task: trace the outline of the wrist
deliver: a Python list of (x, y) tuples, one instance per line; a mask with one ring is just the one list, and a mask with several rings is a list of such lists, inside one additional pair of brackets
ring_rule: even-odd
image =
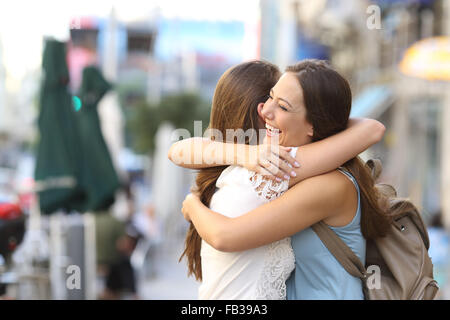
[(192, 221), (196, 220), (196, 216), (197, 216), (207, 208), (201, 201), (199, 198), (195, 198), (197, 199), (193, 199), (189, 206), (188, 215), (189, 215), (189, 219)]
[(196, 196), (191, 196), (191, 197), (186, 204), (186, 209), (187, 217), (188, 217), (190, 221), (192, 221), (192, 217), (194, 212), (198, 209), (198, 205), (196, 204), (197, 200), (195, 197)]

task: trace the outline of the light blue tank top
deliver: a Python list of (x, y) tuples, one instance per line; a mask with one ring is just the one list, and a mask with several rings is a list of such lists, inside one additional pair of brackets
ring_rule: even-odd
[[(295, 256), (295, 269), (286, 282), (288, 300), (364, 300), (362, 284), (361, 280), (349, 274), (340, 264), (329, 251), (311, 228), (307, 228), (292, 236), (291, 241)], [(361, 214), (360, 197), (360, 191), (356, 180), (349, 172), (342, 168), (338, 169), (349, 178), (354, 184), (357, 190), (358, 196), (358, 204), (357, 211), (352, 221), (344, 227), (330, 227), (352, 250), (361, 260), (365, 265), (366, 246), (366, 242), (361, 232), (360, 225)]]

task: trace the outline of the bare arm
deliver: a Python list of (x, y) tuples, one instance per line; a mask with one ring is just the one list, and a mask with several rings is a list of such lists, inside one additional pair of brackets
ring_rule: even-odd
[(301, 164), (301, 168), (294, 168), (296, 176), (289, 181), (291, 186), (307, 178), (315, 176), (333, 170), (342, 165), (382, 139), (385, 131), (384, 125), (378, 121), (371, 119), (349, 119), (349, 126), (346, 130), (320, 141), (302, 146), (297, 149), (296, 160)]
[[(203, 151), (208, 149), (209, 145), (216, 144), (217, 148), (219, 148), (220, 144), (212, 141), (209, 138), (193, 137), (194, 138), (184, 139), (174, 143), (169, 150), (168, 155), (169, 160), (170, 160), (177, 165), (185, 168), (194, 169), (198, 169), (210, 167), (220, 165), (218, 164), (207, 164), (203, 155)], [(224, 162), (226, 160), (221, 158), (217, 159), (216, 163)], [(226, 148), (224, 145), (222, 148)]]
[(169, 150), (168, 154), (168, 158), (177, 165), (185, 168), (196, 169), (226, 165), (244, 165), (240, 160), (245, 158), (243, 157), (239, 157), (239, 153), (243, 152), (248, 154), (250, 145), (229, 143), (213, 141), (208, 138), (194, 137), (178, 141), (173, 144)]
[[(263, 145), (255, 146), (241, 145), (230, 143), (215, 142), (207, 138), (192, 138), (179, 141), (172, 145), (168, 155), (169, 159), (178, 165), (187, 168), (196, 169), (214, 166), (227, 165), (240, 165), (250, 170), (269, 176), (275, 176), (282, 179), (291, 177), (290, 182), (291, 186), (307, 178), (333, 170), (340, 166), (382, 139), (385, 129), (384, 125), (373, 119), (350, 119), (348, 128), (340, 133), (319, 141), (299, 147), (295, 159), (289, 155), (289, 148), (279, 146)], [(285, 162), (279, 159), (284, 159), (290, 163), (293, 169)]]
[(255, 171), (268, 177), (279, 181), (283, 178), (287, 179), (284, 175), (288, 175), (292, 172), (291, 167), (282, 162), (287, 171), (282, 174), (282, 171), (275, 168), (278, 172), (278, 178), (261, 164), (269, 164), (269, 157), (274, 162), (281, 164), (280, 159), (272, 152), (276, 151), (279, 156), (284, 157), (286, 161), (290, 162), (291, 166), (298, 167), (299, 165), (294, 158), (289, 155), (290, 147), (277, 146), (276, 149), (267, 144), (255, 145), (251, 145), (228, 143), (213, 141), (208, 138), (195, 137), (179, 141), (173, 144), (169, 150), (168, 154), (168, 158), (177, 165), (185, 168), (194, 169), (198, 169), (216, 166), (238, 165), (246, 168), (251, 171)]
[(342, 212), (345, 205), (347, 188), (345, 184), (350, 182), (338, 172), (332, 172), (302, 181), (288, 191), (284, 195), (253, 210), (237, 218), (229, 218), (211, 210), (202, 204), (198, 197), (192, 194), (188, 195), (183, 203), (183, 213), (186, 219), (191, 220), (202, 238), (216, 249), (222, 251), (240, 251), (258, 247), (288, 237), (312, 225), (317, 222)]

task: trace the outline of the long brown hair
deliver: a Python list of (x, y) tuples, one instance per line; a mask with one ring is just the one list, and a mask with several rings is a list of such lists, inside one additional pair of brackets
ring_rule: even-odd
[[(291, 72), (295, 74), (303, 91), (307, 120), (313, 125), (313, 132), (312, 143), (335, 134), (347, 128), (352, 102), (352, 95), (350, 87), (346, 79), (337, 72), (326, 62), (322, 60), (308, 59), (286, 68), (286, 72)], [(391, 223), (390, 217), (387, 213), (388, 205), (387, 199), (377, 188), (369, 170), (358, 156), (343, 165), (354, 177), (357, 181), (361, 192), (361, 232), (366, 239), (372, 239), (385, 235)]]
[[(265, 102), (269, 93), (271, 88), (275, 85), (281, 75), (279, 69), (273, 64), (263, 61), (251, 61), (240, 64), (229, 69), (221, 76), (216, 87), (213, 99), (210, 120), (209, 129), (215, 129), (221, 132), (222, 136), (226, 139), (226, 130), (231, 129), (235, 130), (242, 129), (245, 131), (249, 129), (255, 129), (259, 135), (259, 125), (257, 107), (259, 103)], [(186, 255), (188, 262), (188, 275), (194, 275), (197, 280), (202, 280), (201, 257), (200, 258), (201, 242), (201, 238), (192, 223), (191, 223), (187, 232), (184, 251), (181, 256), (180, 261)], [(210, 201), (215, 191), (217, 180), (226, 166), (221, 166), (201, 169), (197, 175), (196, 180), (196, 190), (200, 195), (201, 202), (209, 207)], [(244, 142), (249, 143), (248, 139)]]

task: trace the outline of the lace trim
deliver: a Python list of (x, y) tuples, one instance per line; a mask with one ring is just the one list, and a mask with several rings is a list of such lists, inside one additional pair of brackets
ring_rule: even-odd
[(295, 260), (290, 237), (285, 238), (270, 244), (265, 257), (264, 266), (260, 277), (257, 284), (256, 295), (256, 299), (261, 300), (286, 300), (286, 281), (295, 267)]
[(249, 172), (249, 179), (252, 186), (258, 195), (260, 197), (267, 201), (271, 201), (280, 196), (288, 189), (288, 181), (284, 180), (280, 182), (274, 181), (263, 176), (263, 175), (253, 172)]

